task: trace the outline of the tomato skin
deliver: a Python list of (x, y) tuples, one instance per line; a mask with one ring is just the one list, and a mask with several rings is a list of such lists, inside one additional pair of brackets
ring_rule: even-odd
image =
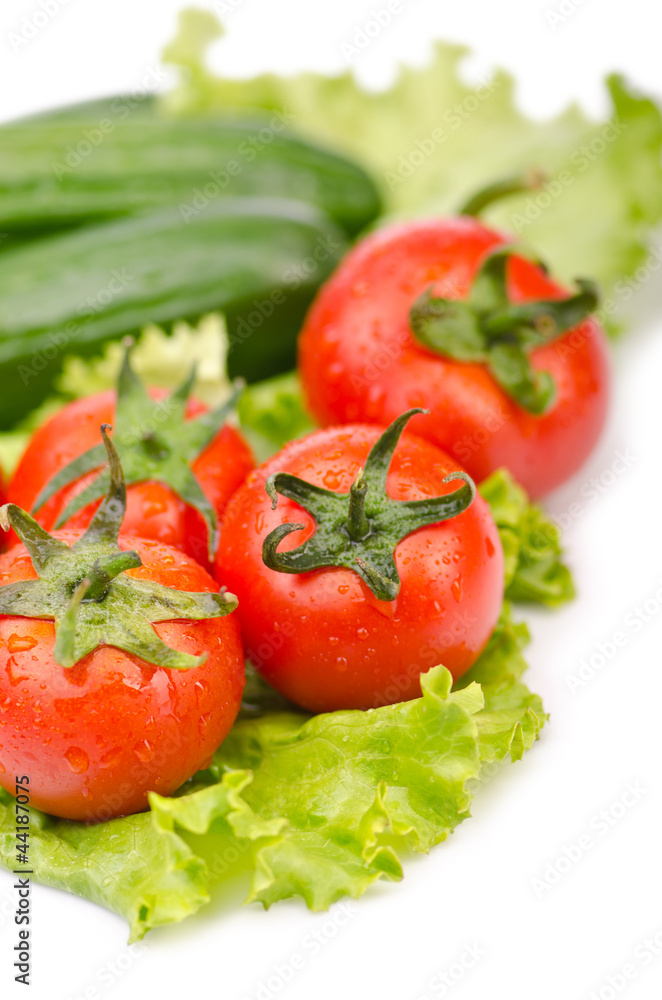
[[(172, 621), (154, 626), (160, 637), (171, 646), (196, 654), (208, 652), (206, 663), (186, 671), (155, 667), (112, 646), (99, 647), (68, 670), (56, 664), (52, 657), (55, 629), (50, 621), (0, 615), (0, 785), (14, 795), (16, 774), (29, 774), (31, 805), (66, 819), (98, 821), (146, 809), (148, 790), (168, 795), (206, 763), (231, 728), (239, 708), (244, 680), (244, 658), (238, 623), (233, 615), (202, 621)], [(123, 536), (120, 547), (137, 549), (145, 565), (128, 574), (185, 590), (215, 591), (215, 582), (203, 568), (179, 551), (155, 541)], [(0, 585), (36, 577), (29, 557), (21, 545), (0, 556)], [(55, 535), (70, 544), (80, 535), (62, 530)]]
[[(433, 353), (413, 341), (408, 318), (413, 302), (427, 287), (448, 298), (464, 298), (487, 251), (511, 241), (472, 218), (420, 221), (389, 227), (368, 237), (349, 253), (314, 301), (300, 337), (299, 365), (308, 406), (323, 426), (357, 420), (387, 424), (406, 409), (417, 406), (431, 409), (431, 416), (413, 418), (411, 429), (454, 456), (478, 482), (505, 465), (532, 497), (540, 497), (562, 483), (580, 468), (598, 440), (606, 417), (609, 393), (609, 373), (606, 338), (600, 326), (591, 319), (580, 324), (554, 342), (531, 353), (533, 368), (551, 372), (557, 387), (557, 400), (545, 416), (534, 417), (509, 398), (482, 365), (460, 363)], [(565, 295), (565, 291), (529, 261), (515, 257), (508, 264), (508, 293), (514, 302)]]
[[(104, 423), (114, 424), (116, 393), (108, 391), (69, 403), (42, 425), (34, 434), (13, 476), (8, 489), (8, 500), (29, 511), (41, 490), (56, 472), (73, 459), (99, 443), (99, 426)], [(148, 481), (127, 487), (127, 510), (121, 533), (155, 539), (179, 549), (209, 568), (207, 552), (207, 529), (202, 516), (174, 493), (167, 485)], [(214, 505), (220, 521), (228, 500), (255, 464), (251, 450), (239, 432), (226, 424), (192, 464), (192, 468), (203, 490)], [(96, 477), (98, 470), (86, 475), (58, 492), (36, 513), (37, 521), (50, 531), (66, 503)], [(83, 528), (88, 525), (100, 501), (88, 505), (66, 522), (66, 530)], [(192, 399), (188, 404), (187, 417), (195, 417), (207, 408)], [(155, 400), (167, 396), (165, 390), (151, 389), (150, 394)], [(11, 543), (18, 544), (18, 538), (12, 532)]]
[[(501, 610), (504, 582), (503, 557), (499, 536), (486, 504), (479, 495), (469, 509), (456, 518), (418, 530), (397, 544), (395, 558), (401, 580), (400, 594), (394, 602), (379, 601), (354, 571), (335, 567), (294, 575), (273, 571), (262, 562), (262, 544), (267, 534), (282, 522), (303, 522), (306, 531), (290, 534), (279, 547), (283, 550), (299, 546), (313, 532), (313, 518), (294, 502), (281, 497), (275, 512), (263, 486), (269, 474), (283, 469), (334, 491), (347, 492), (382, 430), (373, 426), (359, 425), (322, 430), (292, 443), (250, 475), (228, 505), (216, 561), (216, 577), (239, 597), (238, 614), (249, 659), (272, 686), (309, 711), (320, 712), (344, 708), (367, 708), (421, 696), (419, 674), (443, 662), (456, 678), (468, 669), (485, 646)], [(460, 466), (430, 443), (405, 432), (397, 446), (386, 486), (393, 499), (414, 499), (451, 492), (457, 484), (442, 484), (442, 479)]]

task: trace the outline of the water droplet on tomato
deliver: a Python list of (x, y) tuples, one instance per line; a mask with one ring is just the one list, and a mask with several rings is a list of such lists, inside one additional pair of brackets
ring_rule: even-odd
[(336, 665), (338, 670), (342, 672), (346, 671), (348, 666), (347, 658), (342, 657), (338, 657), (336, 660)]
[(328, 643), (333, 646), (337, 645), (339, 641), (338, 637), (332, 636), (331, 635), (328, 639)]
[(146, 519), (164, 513), (167, 509), (167, 503), (164, 501), (159, 501), (152, 498), (143, 500), (142, 507), (142, 514)]
[(343, 584), (338, 586), (338, 592), (340, 595), (344, 595), (349, 591), (350, 587), (346, 584)]
[(356, 633), (358, 638), (360, 639), (364, 639), (368, 638), (369, 633), (367, 629), (363, 628), (359, 628)]
[(322, 340), (329, 344), (336, 343), (339, 339), (339, 334), (334, 327), (329, 325), (325, 327), (322, 333)]
[(73, 772), (78, 774), (83, 773), (89, 768), (89, 759), (87, 754), (79, 747), (72, 746), (65, 751), (64, 756), (67, 761), (68, 765)]
[(458, 573), (457, 577), (453, 581), (451, 585), (451, 592), (453, 596), (458, 603), (462, 600), (462, 576)]
[(259, 511), (256, 516), (255, 521), (255, 528), (256, 532), (261, 533), (264, 527), (264, 511)]
[(38, 642), (36, 638), (30, 635), (20, 635), (16, 633), (12, 633), (7, 642), (7, 648), (10, 653), (14, 653), (18, 652), (27, 651), (34, 648)]
[(100, 761), (102, 767), (111, 767), (118, 763), (122, 755), (122, 747), (116, 746), (107, 751), (105, 754), (101, 756)]
[(201, 715), (198, 722), (198, 729), (200, 736), (204, 738), (210, 722), (211, 717), (211, 713), (206, 713), (208, 714)]
[(487, 553), (490, 558), (495, 555), (495, 547), (491, 539), (488, 536), (486, 539), (486, 547)]
[(137, 741), (133, 748), (135, 754), (143, 763), (147, 763), (151, 758), (153, 754), (153, 748), (147, 739)]
[(329, 469), (325, 474), (323, 478), (323, 483), (326, 488), (330, 490), (337, 490), (340, 486), (340, 479), (337, 471)]
[(6, 769), (4, 765), (0, 762), (0, 773), (2, 774), (6, 773)]

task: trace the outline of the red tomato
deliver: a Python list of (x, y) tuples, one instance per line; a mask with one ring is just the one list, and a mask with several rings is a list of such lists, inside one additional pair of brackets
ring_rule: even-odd
[[(482, 363), (461, 363), (422, 347), (412, 336), (408, 319), (413, 302), (428, 288), (449, 299), (465, 298), (487, 252), (510, 241), (472, 218), (420, 221), (389, 227), (365, 239), (347, 257), (319, 293), (309, 313), (300, 340), (300, 369), (308, 405), (323, 426), (359, 420), (385, 424), (411, 406), (431, 409), (431, 417), (415, 417), (411, 429), (453, 455), (478, 482), (505, 465), (533, 498), (558, 486), (580, 468), (595, 445), (604, 424), (607, 409), (609, 376), (605, 334), (594, 320), (586, 320), (552, 342), (531, 352), (532, 368), (550, 373), (556, 385), (556, 401), (543, 416), (534, 416), (505, 393)], [(508, 261), (507, 292), (513, 302), (561, 298), (567, 293), (538, 267), (520, 257)]]
[[(396, 545), (395, 560), (402, 586), (395, 601), (378, 600), (354, 570), (335, 566), (294, 575), (268, 569), (261, 556), (265, 536), (284, 522), (304, 523), (305, 528), (286, 537), (280, 548), (285, 551), (300, 545), (315, 532), (313, 517), (295, 502), (279, 497), (277, 510), (273, 510), (264, 483), (276, 471), (286, 471), (334, 492), (347, 493), (382, 430), (372, 426), (358, 425), (322, 430), (290, 444), (251, 475), (229, 503), (223, 524), (216, 564), (216, 577), (239, 598), (238, 614), (249, 658), (271, 686), (313, 713), (344, 708), (366, 708), (421, 696), (419, 674), (442, 662), (457, 679), (472, 665), (490, 636), (501, 609), (504, 584), (503, 552), (489, 509), (480, 496), (458, 517), (414, 531)], [(450, 493), (457, 484), (441, 483), (448, 473), (459, 470), (457, 463), (428, 442), (406, 433), (398, 443), (387, 479), (387, 495), (397, 500), (415, 500)]]
[[(40, 491), (59, 469), (90, 448), (98, 444), (100, 424), (113, 424), (116, 393), (107, 391), (69, 403), (42, 425), (34, 434), (15, 472), (8, 489), (8, 500), (29, 511)], [(201, 515), (164, 484), (147, 481), (127, 486), (127, 510), (122, 529), (122, 534), (133, 534), (172, 545), (207, 567), (207, 528)], [(228, 500), (254, 466), (251, 450), (239, 432), (226, 424), (191, 466), (204, 492), (212, 502), (220, 520)], [(35, 515), (46, 530), (51, 530), (60, 511), (98, 475), (98, 470), (83, 476), (50, 499)], [(74, 515), (66, 523), (67, 530), (83, 528), (88, 525), (100, 501), (95, 501)], [(201, 403), (191, 399), (186, 410), (189, 419), (206, 410)], [(154, 399), (165, 398), (166, 391), (151, 388), (150, 394)], [(19, 541), (12, 532), (12, 544)]]
[[(207, 652), (206, 662), (187, 671), (147, 665), (143, 660), (110, 646), (99, 647), (67, 670), (53, 661), (54, 627), (51, 621), (0, 615), (0, 785), (15, 795), (15, 775), (28, 774), (31, 805), (49, 813), (69, 819), (100, 821), (146, 808), (148, 790), (168, 796), (199, 768), (203, 767), (230, 730), (239, 708), (244, 680), (244, 658), (238, 623), (233, 615), (201, 621), (173, 621), (155, 625), (157, 633), (169, 646), (196, 655)], [(137, 549), (145, 565), (127, 574), (183, 590), (212, 592), (218, 589), (210, 575), (185, 554), (158, 542), (122, 536), (122, 549)], [(35, 572), (24, 546), (16, 546), (0, 557), (0, 585), (36, 578)], [(55, 536), (71, 544), (79, 534), (66, 531)]]

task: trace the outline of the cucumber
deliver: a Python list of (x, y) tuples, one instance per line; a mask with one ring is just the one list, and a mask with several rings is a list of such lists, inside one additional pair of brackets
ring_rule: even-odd
[(217, 117), (177, 119), (165, 117), (152, 99), (133, 106), (126, 97), (115, 97), (0, 126), (0, 232), (17, 235), (61, 229), (176, 204), (185, 222), (210, 202), (230, 197), (255, 195), (291, 198), (315, 204), (350, 234), (358, 233), (379, 214), (381, 206), (376, 186), (361, 167), (332, 152), (290, 134), (290, 115), (281, 112), (248, 119)]
[(275, 199), (223, 198), (212, 202), (186, 225), (175, 207), (35, 239), (1, 254), (0, 278), (0, 427), (9, 427), (47, 396), (65, 354), (91, 354), (107, 340), (134, 333), (149, 322), (167, 325), (178, 319), (193, 319), (217, 309), (227, 316), (231, 347), (229, 360), (230, 374), (257, 380), (294, 367), (297, 329), (317, 287), (327, 278), (346, 248), (344, 235), (330, 219), (305, 203)]

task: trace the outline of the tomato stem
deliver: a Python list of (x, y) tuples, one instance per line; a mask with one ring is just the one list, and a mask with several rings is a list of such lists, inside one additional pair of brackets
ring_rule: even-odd
[(161, 640), (153, 627), (154, 623), (178, 619), (197, 620), (223, 616), (236, 608), (237, 600), (228, 593), (179, 591), (154, 582), (125, 576), (125, 571), (142, 566), (139, 552), (122, 550), (117, 542), (126, 508), (126, 487), (119, 457), (108, 434), (109, 426), (103, 425), (101, 432), (109, 463), (107, 493), (85, 532), (70, 546), (46, 532), (32, 517), (16, 505), (8, 504), (0, 509), (0, 526), (5, 530), (14, 529), (30, 554), (37, 578), (0, 586), (0, 614), (50, 620), (55, 622), (54, 661), (67, 669), (101, 645), (110, 645), (136, 656), (153, 666), (186, 669), (199, 665), (205, 658), (174, 649)]
[(504, 178), (483, 188), (470, 197), (460, 209), (458, 214), (475, 217), (479, 215), (489, 206), (506, 197), (525, 192), (539, 189), (546, 180), (546, 176), (539, 168), (533, 168), (525, 173)]
[(429, 288), (415, 301), (410, 313), (410, 326), (414, 339), (429, 350), (462, 363), (484, 364), (504, 391), (524, 409), (535, 415), (542, 415), (553, 406), (556, 394), (554, 382), (548, 373), (536, 371), (530, 363), (530, 351), (551, 342), (587, 318), (596, 308), (599, 300), (596, 285), (587, 279), (577, 279), (578, 292), (563, 299), (539, 300), (512, 304), (507, 293), (507, 263), (515, 251), (511, 246), (501, 246), (484, 257), (466, 300), (436, 297)]
[[(132, 368), (130, 358), (133, 342), (125, 342), (125, 353), (118, 380), (115, 420), (115, 444), (123, 465), (125, 482), (131, 484), (148, 480), (165, 484), (177, 495), (201, 514), (207, 525), (209, 557), (213, 557), (218, 542), (218, 529), (216, 512), (191, 468), (191, 464), (221, 430), (244, 388), (243, 380), (236, 380), (230, 398), (221, 406), (192, 419), (186, 419), (186, 409), (197, 372), (194, 365), (182, 384), (165, 399), (154, 400)], [(86, 505), (103, 497), (108, 487), (109, 474), (101, 470), (107, 457), (103, 445), (97, 445), (77, 457), (56, 473), (43, 488), (34, 503), (33, 513), (39, 511), (44, 504), (60, 490), (95, 469), (99, 473), (88, 486), (73, 497), (62, 509), (55, 524), (56, 530)]]
[(303, 544), (287, 551), (279, 551), (279, 544), (289, 535), (304, 528), (301, 523), (283, 523), (270, 532), (263, 542), (263, 561), (268, 568), (278, 572), (298, 574), (329, 566), (343, 566), (356, 572), (379, 600), (393, 601), (400, 591), (400, 580), (395, 561), (395, 549), (402, 539), (423, 526), (437, 523), (459, 515), (468, 508), (475, 496), (475, 486), (467, 474), (459, 471), (450, 474), (442, 482), (461, 481), (462, 485), (452, 493), (416, 501), (396, 501), (387, 494), (386, 483), (393, 456), (403, 430), (412, 416), (429, 411), (416, 408), (406, 412), (391, 424), (378, 439), (348, 493), (338, 493), (324, 489), (286, 472), (275, 473), (265, 482), (265, 489), (276, 509), (279, 494), (295, 502), (313, 517), (317, 529)]
[(347, 524), (347, 530), (351, 538), (358, 543), (367, 537), (370, 532), (370, 525), (366, 515), (366, 496), (368, 489), (368, 483), (362, 478), (364, 470), (361, 470), (356, 480), (350, 488), (349, 505)]

